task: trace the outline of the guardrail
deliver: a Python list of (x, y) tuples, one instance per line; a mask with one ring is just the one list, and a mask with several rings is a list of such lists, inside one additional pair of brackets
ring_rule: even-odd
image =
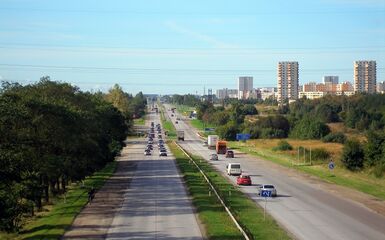
[(250, 240), (250, 239), (246, 233), (246, 232), (241, 226), (235, 218), (233, 214), (232, 214), (230, 210), (226, 205), (222, 198), (220, 196), (215, 188), (212, 184), (208, 177), (206, 175), (196, 162), (193, 159), (178, 143), (174, 141), (174, 142), (178, 147), (192, 162), (197, 168), (204, 178), (222, 205), (225, 209), (227, 213), (230, 217), (238, 229), (246, 240)]

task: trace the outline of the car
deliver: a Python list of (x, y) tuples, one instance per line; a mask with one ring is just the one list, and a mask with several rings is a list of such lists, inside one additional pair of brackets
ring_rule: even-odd
[(175, 121), (175, 124), (178, 124), (178, 121)]
[(275, 187), (273, 186), (275, 185), (267, 184), (263, 184), (259, 186), (258, 191), (258, 195), (261, 195), (262, 190), (266, 191), (270, 191), (272, 192), (271, 196), (272, 194), (272, 197), (276, 197), (277, 195), (277, 191)]
[(168, 151), (164, 148), (161, 148), (160, 150), (159, 148), (159, 152), (166, 152)]
[(145, 150), (144, 155), (147, 156), (151, 155), (151, 152), (150, 151), (146, 151)]
[(208, 146), (208, 142), (206, 141), (204, 141), (203, 146)]
[(238, 176), (242, 174), (242, 171), (240, 163), (229, 163), (228, 165), (227, 163), (226, 170), (227, 174), (231, 176), (231, 175), (235, 175)]
[(231, 150), (227, 150), (225, 157), (228, 158), (234, 158), (234, 152)]
[(245, 175), (243, 174), (237, 177), (237, 184), (240, 185), (252, 185), (252, 183), (251, 179), (249, 175)]
[(210, 160), (216, 160), (214, 161), (218, 160), (218, 155), (216, 154), (211, 154), (210, 156)]
[(171, 114), (171, 117), (174, 117), (174, 114)]
[(167, 156), (167, 153), (165, 152), (161, 152), (160, 151), (159, 156)]
[(150, 140), (148, 142), (149, 146), (151, 144), (153, 144), (153, 142), (154, 141)]

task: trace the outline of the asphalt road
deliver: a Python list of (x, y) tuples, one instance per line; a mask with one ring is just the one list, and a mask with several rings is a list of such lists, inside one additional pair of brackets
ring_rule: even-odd
[[(127, 191), (124, 197), (124, 201), (122, 205), (115, 215), (107, 234), (107, 239), (190, 239), (194, 240), (202, 239), (202, 235), (190, 202), (181, 178), (176, 167), (174, 158), (168, 150), (168, 157), (159, 157), (156, 144), (154, 142), (154, 149), (151, 156), (144, 156), (146, 141), (134, 142), (129, 156), (130, 160), (135, 161), (137, 165), (133, 178)], [(154, 113), (149, 113), (150, 120), (159, 123), (159, 116)], [(157, 137), (155, 141), (157, 144)]]
[[(175, 164), (174, 156), (158, 157), (157, 138), (155, 138), (154, 149), (151, 156), (144, 156), (144, 151), (147, 141), (138, 138), (128, 140), (127, 145), (122, 152), (122, 156), (118, 158), (118, 168), (116, 172), (96, 195), (91, 204), (87, 205), (77, 217), (71, 227), (62, 239), (178, 239), (199, 240), (203, 238), (202, 233), (180, 175)], [(154, 113), (149, 115), (150, 120), (159, 123), (159, 116)], [(138, 127), (137, 131), (149, 130)]]
[[(385, 218), (360, 204), (347, 199), (335, 192), (324, 191), (319, 185), (319, 181), (313, 181), (299, 177), (289, 171), (285, 171), (271, 163), (245, 154), (239, 154), (233, 159), (227, 159), (222, 155), (219, 156), (219, 161), (209, 161), (209, 155), (216, 152), (208, 149), (202, 145), (203, 141), (196, 135), (196, 131), (182, 120), (175, 124), (176, 116), (171, 117), (171, 112), (167, 111), (168, 116), (173, 122), (177, 130), (184, 130), (185, 134), (185, 141), (180, 143), (185, 149), (194, 154), (202, 156), (227, 177), (236, 185), (236, 178), (225, 175), (225, 167), (228, 162), (236, 162), (241, 163), (242, 170), (251, 176), (253, 182), (253, 186), (244, 186), (240, 187), (242, 191), (249, 195), (258, 205), (264, 206), (264, 198), (258, 197), (256, 184), (273, 184), (277, 189), (278, 197), (269, 199), (267, 203), (267, 212), (298, 239), (310, 239), (314, 240), (337, 239), (347, 239), (351, 240), (374, 239), (382, 240), (385, 239)], [(165, 105), (168, 110), (171, 105)]]

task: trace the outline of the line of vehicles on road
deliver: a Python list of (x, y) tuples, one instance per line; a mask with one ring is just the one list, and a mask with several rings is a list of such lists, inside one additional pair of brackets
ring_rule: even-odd
[[(219, 140), (219, 136), (215, 135), (208, 135), (207, 139), (208, 140), (204, 142), (204, 146), (208, 146), (208, 149), (214, 150), (217, 152), (210, 155), (209, 158), (212, 161), (219, 161), (219, 154), (224, 154), (226, 158), (235, 158), (235, 152), (227, 147), (227, 142)], [(232, 176), (237, 176), (237, 185), (252, 186), (252, 182), (251, 177), (243, 172), (240, 163), (228, 163), (226, 166), (226, 171), (227, 175)], [(277, 191), (274, 185), (268, 184), (257, 184), (258, 190), (258, 194), (260, 195), (262, 191), (271, 191), (271, 196), (276, 197), (277, 195)], [(175, 115), (176, 108), (172, 108), (168, 110), (171, 111), (171, 117), (176, 117), (175, 124), (182, 120)], [(184, 141), (184, 131), (177, 131), (177, 137), (178, 141)]]
[[(234, 158), (234, 151), (227, 148), (227, 141), (219, 141), (219, 137), (216, 135), (209, 135), (207, 141), (203, 144), (210, 149), (215, 149), (216, 153), (211, 154), (209, 158), (212, 161), (218, 161), (219, 159), (218, 154), (224, 154), (226, 158)], [(242, 172), (241, 163), (228, 163), (226, 166), (226, 171), (227, 175), (232, 176), (237, 176), (237, 185), (243, 185), (250, 186), (252, 185), (252, 181), (250, 176)], [(271, 191), (271, 196), (276, 197), (277, 195), (277, 191), (274, 185), (268, 184), (257, 184), (259, 196), (262, 191)]]
[[(144, 153), (145, 156), (151, 156), (154, 149), (153, 144), (154, 146), (154, 140), (156, 136), (158, 139), (158, 144), (159, 156), (167, 156), (167, 150), (164, 145), (164, 141), (162, 137), (162, 132), (161, 127), (159, 123), (155, 125), (155, 123), (153, 122), (151, 122), (150, 130), (149, 130), (147, 138), (147, 144)], [(155, 131), (156, 129), (156, 133)]]

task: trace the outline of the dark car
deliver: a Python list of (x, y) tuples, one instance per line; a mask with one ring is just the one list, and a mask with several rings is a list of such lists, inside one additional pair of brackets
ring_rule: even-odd
[(234, 152), (232, 150), (228, 150), (226, 153), (226, 156), (224, 157), (229, 158), (234, 158)]
[(167, 153), (165, 152), (161, 152), (160, 151), (159, 156), (167, 156)]
[(252, 183), (250, 176), (246, 175), (241, 175), (237, 177), (237, 184), (240, 185), (251, 185)]

